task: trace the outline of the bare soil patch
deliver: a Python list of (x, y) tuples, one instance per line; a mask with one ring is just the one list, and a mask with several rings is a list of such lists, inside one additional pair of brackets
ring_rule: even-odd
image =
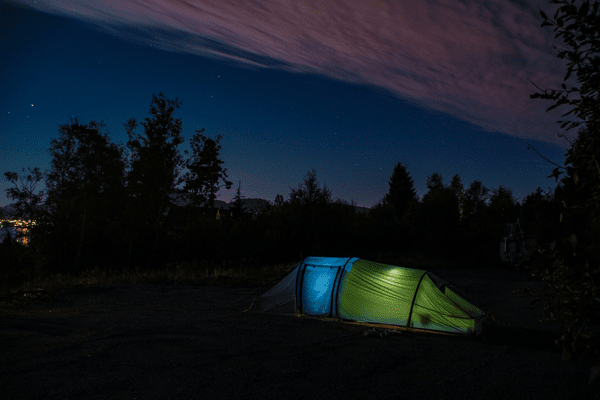
[(435, 272), (491, 311), (495, 319), (488, 318), (482, 337), (470, 338), (431, 334), (405, 333), (379, 337), (364, 336), (365, 327), (313, 319), (245, 312), (254, 297), (267, 289), (164, 284), (160, 285), (103, 285), (81, 288), (68, 288), (16, 293), (0, 297), (0, 397), (8, 399), (192, 399), (212, 398), (235, 399), (306, 398), (333, 399), (378, 398), (419, 399), (600, 399), (600, 385), (587, 386), (591, 363), (564, 363), (554, 344), (556, 327), (538, 323), (544, 305), (526, 292), (525, 287), (538, 294), (544, 290), (545, 283), (535, 281), (524, 272), (493, 270), (436, 270)]

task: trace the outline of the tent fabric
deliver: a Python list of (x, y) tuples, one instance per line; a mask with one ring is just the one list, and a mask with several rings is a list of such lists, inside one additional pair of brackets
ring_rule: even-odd
[(296, 266), (293, 271), (289, 274), (273, 288), (258, 298), (258, 304), (261, 309), (283, 314), (296, 314), (295, 301), (296, 278), (298, 265)]
[(480, 332), (487, 310), (477, 306), (445, 281), (429, 271), (389, 265), (357, 258), (321, 257), (308, 257), (299, 264), (281, 281), (259, 298), (257, 303), (261, 310), (265, 312), (335, 318), (348, 321), (393, 325), (410, 329), (416, 329), (459, 334), (476, 334)]

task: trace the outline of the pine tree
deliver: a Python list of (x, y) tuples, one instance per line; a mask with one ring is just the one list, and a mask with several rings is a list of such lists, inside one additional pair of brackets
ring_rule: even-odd
[(457, 244), (460, 222), (459, 204), (457, 195), (453, 189), (449, 186), (444, 186), (441, 174), (434, 173), (427, 178), (427, 182), (428, 192), (423, 195), (419, 210), (419, 224), (426, 247), (433, 254), (441, 254), (447, 256), (451, 256), (456, 255)]
[(443, 189), (444, 187), (442, 175), (439, 173), (435, 172), (427, 178), (426, 183), (426, 187), (427, 187), (429, 191), (434, 191), (439, 189)]
[(234, 220), (239, 220), (243, 218), (246, 212), (245, 207), (243, 204), (243, 197), (241, 194), (241, 179), (238, 184), (237, 190), (230, 208)]
[(397, 219), (401, 219), (404, 215), (410, 201), (417, 199), (413, 181), (406, 168), (402, 163), (397, 163), (394, 169), (391, 177), (389, 181), (389, 190), (385, 197), (385, 203), (393, 208)]
[(481, 181), (474, 180), (470, 185), (468, 189), (464, 192), (463, 199), (463, 211), (462, 218), (468, 220), (477, 219), (486, 208), (489, 195), (489, 189), (483, 185)]
[(317, 174), (315, 168), (305, 175), (303, 183), (299, 185), (296, 189), (290, 188), (291, 190), (289, 197), (290, 203), (297, 205), (320, 205), (318, 206), (329, 204), (332, 202), (332, 195), (330, 190), (325, 185), (321, 188), (317, 179)]

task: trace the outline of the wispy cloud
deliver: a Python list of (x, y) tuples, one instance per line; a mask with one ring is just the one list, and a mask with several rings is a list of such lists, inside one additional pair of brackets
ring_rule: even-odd
[(123, 39), (171, 51), (189, 53), (230, 61), (245, 67), (281, 69), (296, 73), (317, 74), (344, 81), (378, 86), (403, 99), (468, 121), (488, 131), (496, 131), (525, 138), (556, 142), (559, 125), (555, 123), (568, 108), (560, 107), (550, 112), (544, 112), (553, 103), (546, 100), (532, 100), (528, 96), (537, 91), (528, 78), (542, 88), (558, 88), (566, 70), (566, 62), (557, 58), (551, 49), (555, 34), (548, 28), (541, 29), (538, 7), (550, 15), (558, 8), (543, 0), (411, 0), (390, 2), (376, 1), (300, 1), (278, 0), (245, 1), (233, 0), (204, 1), (196, 0), (47, 0), (18, 0), (37, 9), (90, 22)]

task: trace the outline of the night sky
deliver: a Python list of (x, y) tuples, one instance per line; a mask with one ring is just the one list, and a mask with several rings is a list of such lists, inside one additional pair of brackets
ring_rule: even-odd
[(543, 0), (350, 1), (228, 0), (211, 1), (193, 0), (18, 0), (0, 4), (0, 206), (9, 204), (3, 172), (29, 167), (49, 168), (49, 141), (58, 136), (58, 127), (77, 117), (82, 124), (101, 120), (114, 143), (128, 140), (122, 123), (134, 116), (139, 122), (148, 116), (153, 93), (183, 102), (174, 115), (182, 120), (184, 136), (189, 139), (196, 129), (206, 128), (204, 135), (222, 135), (222, 158), (234, 187), (228, 191), (221, 189), (218, 199), (230, 202), (241, 179), (243, 197), (273, 200), (278, 193), (286, 197), (302, 180), (307, 171), (315, 168), (319, 182), (332, 190), (332, 195), (366, 207), (374, 205), (388, 191), (388, 180), (397, 161), (406, 165), (421, 197), (426, 191), (426, 177), (439, 171), (447, 184), (455, 173), (460, 175), (465, 186), (478, 179), (490, 188), (509, 187), (520, 200), (537, 188), (555, 188), (554, 179), (546, 179), (554, 167), (526, 148), (528, 143), (557, 164), (563, 164), (567, 142), (559, 137), (561, 115), (570, 110), (566, 105), (546, 113), (553, 101), (528, 98), (537, 91), (528, 78), (542, 88), (560, 88), (568, 62), (558, 59), (552, 45), (565, 48), (549, 27), (540, 28), (539, 7), (552, 17), (558, 7)]

